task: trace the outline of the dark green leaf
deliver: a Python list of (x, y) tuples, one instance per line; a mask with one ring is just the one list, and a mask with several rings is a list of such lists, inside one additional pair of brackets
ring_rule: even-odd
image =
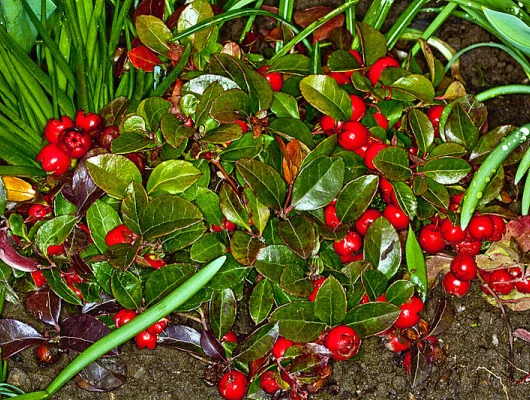
[(237, 161), (243, 158), (252, 158), (260, 154), (262, 150), (263, 141), (263, 137), (254, 138), (254, 134), (250, 132), (245, 134), (239, 139), (231, 143), (225, 150), (221, 152), (220, 156), (221, 160), (226, 161)]
[(219, 271), (210, 281), (207, 285), (210, 288), (216, 290), (222, 290), (228, 288), (236, 288), (243, 281), (250, 270), (249, 268), (238, 263), (231, 255), (227, 254), (227, 258), (223, 266)]
[(286, 187), (285, 182), (276, 170), (266, 164), (256, 160), (248, 159), (243, 159), (236, 163), (237, 169), (254, 193), (260, 202), (267, 206), (277, 210), (281, 208), (285, 200), (286, 192)]
[(462, 146), (456, 143), (442, 143), (434, 148), (428, 155), (427, 159), (432, 159), (438, 157), (445, 157), (449, 156), (458, 157), (464, 156), (466, 153), (466, 149)]
[(347, 93), (342, 89), (338, 85), (334, 79), (326, 75), (311, 75), (304, 78), (300, 83), (300, 89), (305, 99), (314, 107), (323, 113), (338, 121), (349, 121), (352, 114), (351, 100)]
[(116, 268), (124, 270), (128, 268), (132, 263), (135, 259), (138, 252), (141, 244), (140, 241), (136, 241), (133, 245), (125, 244), (117, 244), (109, 247), (105, 255), (109, 262)]
[(174, 115), (168, 113), (163, 116), (161, 120), (161, 130), (165, 140), (169, 143), (172, 147), (177, 148), (183, 143), (186, 138), (192, 137), (195, 132), (195, 128), (185, 126), (181, 120), (176, 119)]
[(364, 161), (364, 158), (351, 151), (341, 151), (334, 154), (335, 156), (339, 156), (344, 159), (345, 165), (345, 173), (344, 182), (347, 183), (357, 178), (366, 174), (367, 168)]
[(310, 70), (310, 59), (306, 56), (299, 54), (290, 54), (276, 59), (270, 66), (268, 72), (278, 72), (287, 74), (300, 75), (304, 76), (309, 74)]
[(278, 232), (284, 243), (293, 251), (301, 257), (305, 259), (311, 256), (315, 243), (316, 237), (313, 225), (308, 219), (300, 215), (296, 215), (290, 219), (278, 222)]
[(196, 241), (203, 236), (206, 230), (206, 226), (202, 223), (197, 223), (185, 228), (177, 231), (173, 233), (168, 235), (164, 238), (163, 245), (165, 252), (175, 252), (184, 248), (192, 244)]
[(111, 276), (115, 269), (108, 261), (104, 261), (100, 262), (95, 262), (90, 265), (94, 273), (97, 282), (105, 292), (111, 295), (112, 294), (111, 283)]
[(390, 86), (393, 99), (404, 101), (413, 101), (418, 100), (430, 103), (433, 101), (435, 92), (431, 82), (429, 79), (422, 75), (411, 74), (400, 78), (393, 82)]
[(177, 230), (186, 228), (202, 220), (202, 215), (197, 207), (190, 202), (177, 196), (171, 195), (164, 195), (151, 200), (141, 212), (140, 216), (141, 226), (146, 240), (151, 240), (171, 233)]
[(246, 233), (240, 231), (236, 231), (233, 236), (230, 242), (230, 251), (234, 258), (241, 264), (249, 266), (253, 265), (261, 249), (265, 248), (265, 244), (257, 238), (253, 237)]
[(240, 115), (244, 115), (248, 113), (249, 107), (249, 99), (246, 93), (239, 89), (231, 89), (220, 94), (212, 103), (210, 111), (210, 116), (220, 123), (232, 123), (241, 118)]
[(87, 159), (86, 164), (90, 175), (95, 184), (111, 196), (120, 199), (124, 198), (125, 192), (131, 181), (141, 183), (142, 179), (141, 174), (136, 165), (126, 157), (113, 154), (101, 154)]
[(392, 304), (384, 302), (371, 302), (373, 303), (362, 304), (349, 311), (344, 320), (343, 324), (350, 326), (356, 331), (360, 338), (365, 338), (384, 331), (392, 326), (399, 316), (401, 312), (401, 309)]
[(303, 168), (320, 156), (325, 156), (329, 157), (333, 154), (337, 146), (338, 140), (336, 135), (331, 135), (331, 136), (321, 141), (316, 148), (307, 155), (303, 162), (301, 167)]
[(364, 253), (365, 259), (373, 265), (377, 269), (383, 273), (388, 280), (394, 276), (400, 265), (402, 252), (398, 234), (394, 228), (386, 218), (380, 217), (373, 222), (368, 229), (364, 242)]
[(416, 216), (417, 206), (417, 202), (416, 197), (410, 187), (406, 183), (402, 182), (394, 182), (393, 185), (395, 194), (398, 201), (399, 206), (407, 215), (411, 219)]
[(276, 309), (271, 316), (271, 321), (279, 321), (279, 331), (280, 335), (292, 341), (309, 342), (316, 340), (319, 336), (326, 325), (320, 321), (315, 314), (314, 303), (302, 301), (284, 305)]
[(426, 153), (432, 144), (434, 140), (434, 128), (431, 122), (425, 113), (417, 109), (412, 109), (408, 115), (408, 121), (413, 134), (419, 149), (422, 153)]
[(328, 61), (328, 66), (331, 71), (339, 72), (350, 71), (357, 69), (361, 67), (359, 63), (355, 57), (348, 51), (344, 50), (337, 50), (330, 54)]
[(75, 216), (71, 215), (65, 215), (63, 216), (55, 217), (43, 223), (38, 230), (35, 236), (35, 244), (43, 256), (47, 256), (47, 252), (48, 246), (62, 244), (67, 238), (74, 227), (77, 220)]
[(292, 200), (292, 206), (298, 210), (315, 210), (323, 207), (331, 202), (339, 192), (342, 187), (345, 169), (343, 158), (332, 159), (328, 157), (322, 156), (316, 158), (302, 169), (295, 182), (293, 187)]
[(397, 147), (387, 147), (379, 151), (373, 161), (376, 168), (388, 179), (395, 181), (403, 181), (411, 178), (412, 174), (409, 165), (409, 159), (406, 151)]
[(449, 205), (450, 199), (449, 193), (446, 187), (436, 182), (431, 179), (427, 178), (425, 180), (427, 184), (427, 190), (422, 196), (429, 202), (435, 206), (439, 208), (447, 209)]
[(399, 280), (390, 285), (386, 292), (386, 298), (387, 302), (391, 303), (397, 306), (404, 304), (414, 293), (414, 285), (410, 281), (404, 280)]
[(206, 143), (219, 144), (223, 144), (239, 139), (242, 135), (242, 131), (241, 127), (237, 124), (223, 124), (218, 127), (207, 132), (206, 136), (202, 137), (202, 141)]
[(142, 285), (139, 279), (132, 273), (128, 271), (115, 270), (111, 278), (111, 282), (112, 294), (119, 304), (128, 309), (137, 310), (142, 306)]
[(361, 276), (363, 285), (367, 295), (371, 301), (375, 301), (380, 295), (384, 293), (387, 287), (387, 280), (384, 275), (380, 271), (376, 270), (364, 270)]
[[(195, 2), (189, 3), (179, 16), (177, 26), (177, 32), (182, 32), (197, 25), (201, 22), (214, 16), (211, 6), (207, 0), (197, 0)], [(186, 45), (190, 44), (197, 53), (201, 52), (205, 47), (212, 32), (213, 28), (209, 27), (187, 36), (182, 39), (182, 44)]]
[(209, 310), (208, 314), (210, 325), (210, 327), (217, 338), (220, 339), (231, 330), (236, 319), (237, 307), (237, 301), (233, 291), (229, 288), (221, 291), (214, 291), (209, 304)]
[(120, 136), (112, 141), (111, 145), (112, 153), (117, 154), (125, 154), (137, 152), (155, 144), (154, 140), (141, 133), (135, 132), (122, 132)]
[(154, 196), (166, 193), (173, 194), (182, 193), (196, 181), (202, 175), (201, 171), (194, 166), (190, 162), (179, 160), (169, 160), (161, 163), (152, 171), (146, 186), (147, 193)]
[(462, 179), (471, 171), (471, 167), (464, 159), (453, 157), (446, 157), (430, 160), (426, 163), (423, 169), (425, 176), (443, 185), (450, 185), (458, 183)]
[(228, 221), (232, 222), (237, 225), (242, 227), (247, 230), (250, 230), (249, 220), (249, 216), (246, 210), (243, 205), (242, 205), (238, 196), (230, 186), (230, 185), (224, 182), (219, 193), (220, 207), (221, 211)]
[[(54, 215), (57, 216), (68, 215), (72, 215), (76, 214), (77, 207), (69, 201), (63, 196), (62, 192), (59, 192), (54, 198), (53, 204), (54, 210)], [(0, 182), (0, 216), (3, 212), (1, 203), (3, 182)]]
[(504, 137), (505, 137), (516, 128), (510, 125), (505, 125), (496, 128), (484, 135), (480, 137), (475, 147), (473, 148), (469, 157), (469, 161), (475, 164), (479, 164), (483, 162)]
[(368, 208), (378, 189), (379, 177), (376, 175), (364, 175), (350, 182), (343, 188), (338, 197), (336, 205), (336, 210), (337, 216), (342, 223), (352, 223)]
[(302, 268), (305, 266), (305, 262), (300, 258), (286, 246), (282, 245), (272, 245), (261, 250), (254, 265), (257, 271), (264, 276), (274, 282), (279, 283), (283, 271), (286, 265), (292, 264), (297, 265)]
[(194, 269), (188, 265), (184, 265), (170, 264), (152, 272), (147, 279), (145, 283), (145, 301), (147, 307), (158, 302), (182, 284), (193, 275)]
[(356, 27), (358, 31), (361, 42), (362, 48), (364, 53), (365, 61), (366, 65), (371, 65), (378, 59), (386, 55), (387, 49), (386, 40), (384, 36), (380, 32), (369, 25), (361, 22), (356, 22)]
[(249, 300), (249, 312), (251, 317), (255, 324), (259, 324), (267, 318), (271, 311), (274, 305), (274, 294), (271, 282), (267, 279), (262, 279), (254, 288)]
[(108, 248), (105, 241), (106, 236), (109, 231), (121, 224), (121, 222), (118, 214), (112, 207), (101, 200), (98, 200), (93, 203), (87, 211), (86, 215), (88, 227), (89, 227), (93, 241), (101, 252), (105, 253)]
[(161, 120), (164, 115), (168, 114), (172, 105), (170, 102), (159, 97), (150, 97), (143, 100), (139, 105), (137, 109), (137, 113), (144, 118), (147, 124), (147, 129), (154, 132), (160, 127)]
[(245, 200), (246, 207), (250, 217), (252, 219), (253, 225), (258, 231), (261, 236), (265, 228), (270, 217), (270, 212), (269, 208), (265, 206), (258, 200), (253, 192), (247, 187), (245, 187), (243, 195)]
[(248, 336), (239, 346), (235, 348), (232, 356), (242, 362), (250, 362), (262, 357), (271, 350), (279, 335), (279, 328), (278, 323), (269, 323), (259, 328)]
[(314, 148), (314, 142), (313, 137), (309, 128), (299, 119), (288, 117), (286, 118), (278, 118), (271, 122), (269, 126), (270, 130), (284, 137), (288, 140), (297, 139), (303, 143), (310, 148)]
[(191, 248), (190, 253), (190, 258), (195, 261), (202, 263), (205, 263), (211, 260), (224, 254), (226, 250), (225, 246), (220, 239), (220, 235), (216, 233), (211, 233), (203, 236), (194, 243)]
[(6, 190), (5, 185), (2, 179), (0, 177), (0, 215), (3, 215), (5, 211), (7, 203), (7, 194)]
[(219, 196), (214, 192), (202, 187), (197, 189), (197, 194), (195, 199), (195, 203), (203, 215), (207, 223), (211, 225), (216, 225), (221, 226), (223, 216), (221, 212)]
[(283, 290), (287, 293), (293, 296), (298, 297), (307, 297), (312, 293), (313, 289), (313, 285), (311, 281), (307, 278), (305, 268), (296, 264), (293, 263), (285, 265), (285, 266), (281, 275), (280, 284)]
[(340, 282), (334, 277), (330, 275), (318, 290), (314, 304), (314, 310), (317, 317), (328, 326), (334, 326), (340, 324), (344, 319), (346, 315), (347, 303), (346, 294)]
[(274, 97), (273, 102), (271, 106), (271, 111), (275, 113), (278, 118), (287, 117), (298, 119), (300, 118), (298, 107), (298, 104), (295, 97), (283, 92), (274, 92)]
[(427, 299), (426, 298), (428, 287), (426, 266), (422, 251), (414, 232), (411, 226), (409, 226), (405, 249), (406, 262), (410, 277), (411, 282), (415, 285), (423, 300)]
[(61, 273), (58, 269), (54, 268), (55, 269), (43, 269), (41, 270), (45, 277), (48, 284), (53, 291), (62, 299), (67, 302), (71, 304), (78, 305), (82, 305), (82, 301), (77, 296), (61, 277)]
[(122, 215), (123, 221), (127, 227), (137, 234), (141, 234), (140, 219), (140, 213), (146, 206), (148, 202), (148, 197), (142, 184), (132, 181), (126, 191), (125, 196), (121, 204), (120, 210)]
[(162, 20), (152, 15), (140, 15), (136, 17), (135, 25), (137, 33), (142, 43), (154, 51), (164, 55), (170, 50), (167, 42), (172, 36), (171, 32)]

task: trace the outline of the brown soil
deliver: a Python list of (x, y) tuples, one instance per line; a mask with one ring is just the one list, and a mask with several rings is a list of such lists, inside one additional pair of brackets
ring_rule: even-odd
[[(334, 377), (340, 388), (338, 395), (332, 396), (328, 393), (319, 394), (315, 399), (361, 399), (365, 400), (404, 399), (530, 399), (530, 387), (524, 384), (511, 385), (507, 376), (508, 337), (500, 311), (486, 303), (482, 296), (478, 283), (474, 282), (470, 293), (464, 299), (450, 299), (456, 315), (454, 323), (449, 331), (440, 336), (440, 340), (447, 352), (447, 362), (440, 367), (435, 368), (430, 378), (419, 388), (410, 390), (407, 374), (394, 355), (385, 349), (379, 338), (371, 338), (363, 343), (362, 354), (358, 360), (334, 364)], [(185, 353), (161, 348), (151, 351), (138, 351), (130, 341), (121, 348), (121, 357), (128, 367), (128, 379), (125, 385), (111, 393), (89, 393), (76, 388), (71, 381), (54, 398), (59, 400), (104, 399), (129, 400), (155, 400), (170, 399), (195, 400), (220, 399), (216, 389), (206, 386), (202, 380), (205, 365)], [(527, 82), (522, 69), (508, 56), (498, 49), (482, 48), (465, 54), (461, 60), (461, 73), (465, 80), (469, 92), (478, 93), (488, 88), (504, 84)], [(44, 389), (69, 362), (66, 357), (51, 367), (43, 369), (35, 363), (32, 350), (27, 350), (8, 361), (9, 381), (27, 391)], [(511, 96), (488, 101), (490, 127), (506, 124), (522, 125), (530, 120), (530, 96)], [(491, 41), (492, 37), (480, 28), (457, 19), (450, 19), (437, 35), (458, 50), (474, 43)], [(46, 327), (27, 315), (21, 306), (6, 304), (3, 316), (24, 320), (43, 332)], [(530, 345), (516, 339), (514, 364), (526, 370), (530, 364)], [(514, 313), (508, 312), (513, 327), (529, 328), (530, 312)], [(341, 0), (329, 1), (301, 0), (296, 2), (299, 9), (318, 4), (334, 6), (341, 4)], [(442, 294), (436, 289), (426, 314), (427, 318)], [(406, 2), (397, 2), (393, 15), (397, 15), (406, 7)], [(418, 22), (419, 28), (426, 26), (431, 16), (423, 16)], [(360, 15), (367, 10), (366, 2), (362, 2), (358, 7)], [(248, 321), (245, 307), (240, 307), (241, 318)], [(242, 324), (241, 332), (252, 330), (249, 324)]]

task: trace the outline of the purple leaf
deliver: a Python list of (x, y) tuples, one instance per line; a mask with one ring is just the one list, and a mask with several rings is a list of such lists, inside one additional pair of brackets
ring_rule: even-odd
[[(105, 324), (93, 316), (86, 314), (79, 314), (68, 318), (61, 323), (61, 335), (59, 339), (59, 348), (63, 350), (72, 350), (80, 353), (85, 350), (91, 345), (108, 334), (110, 330)], [(106, 355), (118, 355), (116, 347)]]
[(92, 277), (94, 275), (93, 271), (83, 258), (78, 254), (71, 256), (72, 261), (72, 265), (75, 270), (81, 277), (86, 278)]
[(115, 313), (123, 309), (123, 308), (115, 299), (102, 291), (101, 298), (98, 302), (89, 303), (85, 303), (82, 308), (82, 314), (98, 315), (105, 314), (110, 314)]
[(71, 257), (80, 253), (88, 246), (88, 236), (86, 232), (82, 229), (76, 226), (72, 230), (67, 238), (64, 243), (64, 247), (67, 255)]
[(530, 332), (524, 329), (520, 328), (518, 328), (512, 333), (513, 337), (521, 339), (527, 342), (530, 342)]
[(443, 299), (438, 305), (435, 315), (431, 324), (430, 331), (430, 336), (437, 336), (442, 333), (449, 329), (454, 319), (454, 314), (452, 309), (448, 302)]
[(432, 368), (431, 355), (426, 353), (432, 352), (432, 347), (425, 347), (421, 349), (416, 345), (414, 345), (411, 350), (411, 369), (410, 384), (413, 389), (421, 384), (427, 379), (431, 372)]
[(220, 342), (212, 331), (203, 331), (200, 340), (200, 344), (202, 348), (206, 355), (214, 360), (218, 361), (222, 361), (226, 360), (226, 353), (224, 348)]
[(6, 264), (12, 268), (22, 271), (27, 272), (31, 272), (35, 271), (39, 269), (39, 265), (38, 261), (32, 258), (26, 257), (19, 254), (15, 249), (12, 244), (7, 235), (7, 228), (5, 227), (0, 229), (0, 259)]
[(58, 322), (61, 309), (61, 300), (53, 291), (48, 288), (42, 288), (29, 294), (26, 300), (26, 308), (34, 317), (54, 327), (56, 331), (60, 330)]
[(117, 389), (125, 383), (127, 376), (127, 372), (126, 365), (117, 357), (110, 358), (108, 357), (103, 357), (90, 364), (79, 373), (75, 378), (75, 382), (78, 387), (84, 390), (94, 392), (107, 392)]
[(40, 344), (46, 341), (43, 336), (32, 327), (20, 321), (12, 319), (2, 319), (0, 322), (0, 347), (2, 351), (2, 359), (4, 360), (21, 351), (29, 347)]
[(178, 349), (199, 354), (203, 353), (200, 345), (201, 339), (201, 334), (196, 330), (190, 327), (183, 325), (170, 325), (161, 333), (159, 335), (158, 340), (158, 344), (164, 346)]
[(101, 197), (104, 193), (94, 182), (90, 176), (84, 160), (81, 160), (74, 171), (71, 184), (66, 184), (63, 186), (62, 193), (65, 198), (77, 206), (77, 214), (81, 216), (85, 214), (88, 209), (95, 201)]
[(160, 19), (164, 19), (164, 15), (165, 5), (164, 0), (143, 0), (137, 7), (134, 13), (133, 20), (134, 22), (139, 15), (152, 15)]

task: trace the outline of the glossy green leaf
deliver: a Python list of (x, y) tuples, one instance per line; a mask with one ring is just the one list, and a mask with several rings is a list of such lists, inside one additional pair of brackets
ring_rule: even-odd
[(93, 203), (87, 211), (86, 216), (88, 226), (90, 230), (93, 241), (101, 252), (105, 253), (108, 247), (106, 244), (105, 239), (108, 232), (122, 223), (117, 212), (112, 207), (101, 200), (98, 200)]
[(404, 304), (414, 293), (414, 284), (407, 280), (398, 280), (388, 287), (386, 294), (386, 298), (387, 302), (391, 303), (397, 306)]
[(251, 317), (255, 324), (259, 324), (265, 320), (271, 312), (274, 305), (274, 294), (271, 282), (267, 279), (263, 279), (256, 284), (249, 299), (249, 312)]
[(304, 76), (309, 74), (310, 70), (310, 59), (306, 56), (299, 54), (289, 54), (282, 57), (277, 58), (270, 66), (268, 72), (279, 72), (285, 74), (302, 75)]
[(359, 63), (355, 57), (348, 51), (344, 50), (338, 50), (331, 53), (328, 59), (328, 66), (331, 71), (339, 72), (350, 71), (357, 69), (361, 67)]
[(278, 232), (284, 243), (293, 251), (301, 257), (305, 259), (309, 258), (312, 254), (313, 249), (315, 245), (316, 236), (313, 224), (306, 218), (300, 215), (297, 215), (287, 220), (281, 221), (278, 224)]
[(247, 94), (243, 91), (239, 89), (232, 89), (224, 92), (214, 99), (210, 111), (210, 116), (220, 123), (232, 123), (241, 118), (240, 114), (247, 115), (249, 108), (249, 99)]
[(121, 211), (124, 224), (130, 229), (137, 234), (141, 234), (142, 232), (140, 224), (140, 213), (146, 206), (148, 202), (148, 197), (142, 184), (134, 181), (128, 186), (125, 196), (121, 204), (120, 212)]
[(453, 157), (445, 157), (436, 159), (430, 160), (423, 166), (423, 172), (425, 176), (432, 179), (438, 183), (444, 185), (450, 185), (458, 183), (462, 179), (471, 171), (471, 167), (464, 159)]
[(230, 244), (230, 251), (234, 258), (241, 264), (249, 266), (253, 265), (261, 249), (265, 248), (265, 244), (257, 238), (250, 235), (241, 231), (236, 231), (232, 237)]
[(94, 276), (97, 282), (101, 287), (107, 294), (112, 295), (111, 282), (111, 276), (115, 269), (108, 261), (102, 261), (100, 262), (91, 263), (90, 266), (94, 272)]
[(511, 44), (526, 54), (530, 56), (530, 27), (526, 24), (518, 17), (515, 15), (490, 9), (484, 7), (482, 9), (486, 17), (496, 32)]
[(231, 288), (233, 289), (240, 285), (251, 269), (239, 263), (234, 259), (231, 255), (227, 254), (227, 258), (225, 263), (219, 271), (212, 279), (208, 284), (208, 287), (217, 290), (222, 290), (227, 288)]
[(388, 179), (395, 181), (403, 181), (411, 178), (412, 174), (409, 164), (409, 159), (406, 151), (397, 147), (387, 147), (379, 151), (373, 161), (376, 168)]
[(261, 236), (265, 228), (270, 217), (270, 209), (264, 205), (260, 202), (252, 191), (247, 187), (245, 187), (243, 195), (245, 200), (245, 204), (250, 217), (252, 219), (253, 225), (258, 231)]
[(401, 309), (392, 304), (384, 302), (372, 302), (370, 303), (358, 305), (348, 312), (343, 322), (343, 324), (350, 326), (356, 331), (360, 338), (365, 338), (384, 331), (392, 326), (399, 316), (401, 312)]
[(301, 170), (293, 186), (292, 201), (292, 206), (296, 209), (301, 211), (314, 210), (321, 208), (328, 204), (334, 199), (341, 189), (343, 182), (345, 169), (343, 158), (332, 159), (324, 156), (321, 156), (316, 158)]
[(280, 281), (280, 285), (285, 292), (293, 296), (298, 297), (307, 297), (312, 293), (313, 289), (313, 285), (306, 275), (306, 269), (297, 264), (291, 263), (285, 266), (281, 275)]
[(271, 350), (279, 335), (279, 328), (278, 323), (269, 323), (259, 328), (248, 336), (239, 346), (235, 348), (232, 356), (242, 362), (250, 362), (262, 357)]
[(300, 117), (298, 108), (298, 104), (295, 97), (283, 92), (274, 92), (274, 97), (273, 102), (271, 106), (271, 111), (279, 118), (285, 117), (299, 119)]
[(110, 263), (116, 268), (123, 270), (127, 269), (131, 265), (135, 259), (138, 253), (141, 244), (140, 241), (137, 241), (131, 245), (122, 243), (111, 246), (106, 250), (105, 256)]
[[(182, 32), (196, 25), (205, 20), (214, 16), (211, 6), (207, 0), (196, 0), (193, 2), (188, 4), (179, 16), (177, 24), (177, 32)], [(191, 45), (195, 51), (199, 52), (204, 49), (211, 34), (213, 28), (209, 27), (189, 35), (182, 39), (182, 43), (186, 45)]]
[(449, 206), (450, 198), (449, 193), (446, 187), (436, 182), (431, 179), (427, 178), (425, 180), (428, 186), (426, 191), (422, 195), (425, 199), (433, 205), (439, 208), (447, 209)]
[(120, 199), (124, 197), (127, 188), (132, 181), (140, 183), (142, 182), (141, 174), (136, 165), (126, 157), (113, 154), (102, 154), (86, 159), (86, 165), (90, 175), (95, 184), (108, 194), (113, 197)]
[(314, 303), (306, 301), (301, 301), (287, 304), (276, 309), (272, 314), (270, 320), (279, 322), (279, 331), (280, 335), (290, 340), (300, 342), (308, 342), (316, 340), (326, 326), (316, 317)]
[(398, 201), (399, 206), (407, 215), (411, 219), (416, 216), (417, 206), (417, 202), (416, 197), (410, 187), (406, 183), (402, 182), (394, 182), (393, 185), (395, 194)]
[(260, 154), (262, 150), (263, 142), (263, 137), (254, 138), (254, 134), (250, 132), (245, 134), (239, 139), (231, 143), (225, 150), (220, 153), (220, 158), (224, 161), (237, 161), (244, 158), (252, 158)]
[[(443, 143), (433, 148), (429, 153), (427, 159), (431, 159), (439, 157), (445, 157), (449, 156), (460, 157), (466, 155), (466, 149), (462, 146), (456, 143), (448, 142), (450, 143)], [(471, 155), (470, 158), (471, 160)]]
[(236, 165), (238, 171), (255, 194), (259, 201), (267, 206), (277, 210), (281, 208), (285, 200), (286, 192), (286, 186), (285, 182), (277, 171), (268, 165), (259, 161), (250, 159), (242, 159), (237, 162)]
[(374, 266), (378, 270), (383, 273), (388, 280), (394, 276), (400, 265), (402, 252), (399, 237), (395, 229), (386, 218), (380, 217), (373, 222), (368, 229), (367, 233), (364, 240), (364, 258)]
[(360, 22), (356, 22), (356, 27), (359, 33), (359, 37), (361, 41), (362, 48), (364, 52), (364, 56), (366, 65), (371, 65), (378, 59), (386, 55), (387, 48), (386, 41), (385, 37), (378, 30), (367, 24)]
[(165, 140), (169, 143), (172, 147), (177, 148), (183, 143), (186, 138), (192, 137), (195, 132), (195, 128), (185, 126), (181, 120), (176, 119), (174, 115), (168, 113), (164, 115), (161, 120), (160, 127)]
[(340, 282), (334, 276), (329, 276), (318, 290), (314, 304), (314, 310), (317, 317), (328, 326), (334, 326), (340, 324), (344, 319), (346, 315), (347, 303), (346, 294)]
[(229, 288), (221, 291), (214, 291), (211, 299), (209, 305), (208, 318), (209, 316), (210, 327), (217, 338), (220, 339), (231, 330), (236, 320), (237, 308), (237, 301), (233, 291)]
[(297, 265), (303, 268), (306, 263), (286, 246), (282, 245), (271, 245), (261, 250), (257, 258), (254, 266), (259, 273), (274, 282), (279, 283), (283, 271), (286, 265), (293, 264)]
[(425, 113), (417, 109), (412, 109), (408, 115), (408, 122), (411, 130), (416, 140), (419, 149), (423, 154), (427, 152), (434, 140), (434, 129), (433, 125)]
[(290, 117), (283, 118), (278, 118), (271, 122), (269, 126), (269, 130), (287, 139), (288, 140), (297, 139), (303, 143), (310, 148), (314, 148), (314, 143), (313, 136), (308, 126), (299, 119)]
[(304, 78), (300, 83), (300, 89), (304, 98), (314, 107), (323, 113), (338, 121), (349, 121), (352, 114), (351, 100), (347, 93), (342, 89), (338, 85), (334, 79), (326, 75), (311, 75)]
[(427, 273), (426, 266), (422, 250), (410, 225), (409, 228), (405, 248), (405, 254), (408, 272), (409, 272), (411, 281), (415, 286), (424, 301), (426, 298), (428, 288)]
[(177, 231), (164, 237), (163, 244), (164, 250), (167, 252), (174, 252), (183, 249), (188, 246), (194, 243), (203, 236), (206, 231), (206, 227), (203, 223), (199, 222), (188, 227)]
[(46, 281), (52, 290), (62, 299), (67, 302), (71, 304), (78, 305), (82, 305), (82, 302), (79, 298), (61, 277), (61, 272), (56, 268), (51, 269), (40, 269), (46, 279)]
[(112, 293), (117, 302), (125, 308), (137, 310), (142, 306), (142, 300), (143, 294), (142, 285), (140, 281), (132, 272), (128, 271), (115, 270), (111, 278), (111, 283)]
[[(54, 198), (53, 204), (54, 210), (54, 215), (57, 216), (68, 215), (72, 215), (76, 214), (77, 208), (75, 205), (70, 202), (63, 196), (62, 192), (59, 192)], [(0, 182), (0, 216), (2, 213), (2, 207), (1, 202), (3, 182)]]
[(331, 156), (334, 152), (337, 147), (338, 141), (338, 135), (331, 135), (331, 136), (321, 141), (306, 157), (303, 161), (301, 168), (303, 168), (320, 156)]
[(153, 170), (146, 185), (146, 189), (149, 195), (154, 196), (166, 193), (172, 194), (176, 194), (184, 192), (189, 187), (202, 175), (201, 171), (194, 166), (190, 162), (179, 160), (169, 160), (161, 163)]
[(204, 219), (198, 208), (190, 202), (177, 196), (171, 195), (164, 195), (151, 200), (141, 212), (140, 217), (141, 225), (145, 240), (151, 240), (171, 233), (177, 230), (188, 227)]
[(195, 203), (203, 215), (207, 223), (211, 225), (215, 225), (222, 226), (223, 213), (221, 213), (219, 196), (214, 192), (206, 188), (200, 188), (197, 189), (197, 194), (195, 199)]
[(170, 264), (163, 267), (150, 273), (145, 283), (145, 301), (147, 307), (158, 302), (161, 300), (191, 277), (195, 271), (191, 266), (185, 265)]
[(387, 280), (383, 274), (383, 273), (377, 270), (364, 270), (361, 275), (362, 283), (366, 293), (371, 301), (375, 301), (378, 297), (384, 293), (387, 287)]
[(145, 149), (155, 144), (155, 141), (151, 139), (145, 135), (141, 133), (135, 132), (122, 132), (120, 136), (112, 141), (111, 145), (112, 153), (115, 154), (125, 154), (137, 152), (141, 150)]
[(234, 141), (238, 139), (242, 136), (242, 131), (241, 127), (237, 124), (223, 124), (216, 128), (209, 131), (201, 140), (206, 143), (217, 144), (223, 144), (228, 143)]
[(224, 254), (226, 250), (225, 246), (221, 240), (220, 234), (216, 233), (211, 233), (203, 236), (192, 245), (190, 252), (190, 258), (195, 261), (202, 263), (207, 262)]
[(172, 106), (171, 102), (160, 97), (149, 97), (141, 101), (137, 109), (137, 113), (145, 119), (147, 125), (146, 128), (154, 132), (158, 129), (161, 123), (162, 118), (167, 114), (168, 114)]
[(238, 195), (234, 191), (228, 183), (224, 183), (221, 187), (219, 193), (220, 209), (222, 213), (228, 221), (232, 222), (237, 225), (242, 227), (247, 230), (250, 230), (249, 220), (249, 216), (246, 210), (243, 205), (242, 205)]
[(379, 178), (377, 175), (364, 175), (350, 182), (343, 188), (338, 197), (336, 205), (336, 212), (340, 222), (345, 223), (353, 223), (367, 209), (378, 190)]
[(453, 142), (464, 146), (467, 150), (471, 150), (477, 143), (479, 138), (479, 129), (475, 125), (470, 116), (463, 108), (460, 103), (455, 102), (453, 107), (450, 110), (449, 114), (445, 123), (443, 132), (446, 142)]
[(411, 74), (400, 78), (393, 82), (390, 86), (392, 90), (392, 98), (401, 101), (413, 101), (418, 100), (430, 103), (433, 101), (435, 92), (431, 82), (429, 79), (422, 75)]
[(47, 256), (47, 250), (49, 246), (62, 244), (66, 239), (74, 227), (77, 220), (75, 216), (71, 215), (66, 215), (53, 218), (43, 223), (38, 230), (35, 236), (35, 244), (43, 256)]
[(167, 43), (172, 36), (171, 32), (162, 20), (152, 15), (140, 15), (136, 17), (135, 25), (137, 33), (142, 43), (150, 49), (163, 55), (167, 53), (170, 48)]

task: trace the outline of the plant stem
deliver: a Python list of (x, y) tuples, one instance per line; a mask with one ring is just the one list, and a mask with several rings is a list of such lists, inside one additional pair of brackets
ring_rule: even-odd
[(49, 396), (53, 395), (57, 391), (80, 371), (101, 356), (130, 339), (160, 319), (168, 315), (175, 309), (184, 303), (196, 293), (215, 275), (225, 262), (227, 256), (223, 256), (211, 262), (200, 270), (193, 276), (183, 284), (154, 306), (150, 308), (126, 324), (112, 332), (92, 345), (71, 362), (55, 379), (46, 390)]
[(476, 99), (482, 102), (493, 98), (499, 96), (507, 95), (512, 94), (530, 94), (530, 86), (526, 85), (515, 84), (513, 85), (508, 85), (495, 87), (484, 91), (476, 95)]
[(227, 182), (232, 188), (236, 194), (240, 192), (236, 183), (232, 178), (226, 171), (222, 165), (219, 160), (215, 159), (212, 158), (210, 161), (222, 174), (226, 180)]

